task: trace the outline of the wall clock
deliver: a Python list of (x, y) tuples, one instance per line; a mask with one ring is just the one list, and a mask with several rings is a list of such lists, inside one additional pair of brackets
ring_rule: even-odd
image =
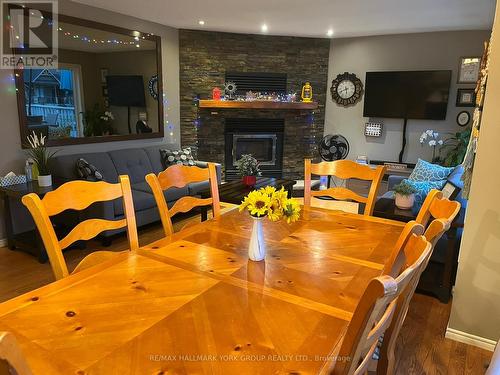
[(148, 89), (151, 96), (156, 100), (158, 99), (158, 75), (153, 75), (150, 79), (148, 83)]
[(462, 126), (466, 126), (469, 122), (471, 118), (471, 117), (470, 113), (466, 111), (461, 111), (457, 116), (456, 120), (458, 125), (464, 127)]
[(356, 75), (352, 73), (344, 72), (343, 74), (339, 74), (332, 82), (331, 92), (332, 98), (336, 103), (345, 107), (356, 104), (361, 98), (363, 93), (363, 85), (360, 79)]

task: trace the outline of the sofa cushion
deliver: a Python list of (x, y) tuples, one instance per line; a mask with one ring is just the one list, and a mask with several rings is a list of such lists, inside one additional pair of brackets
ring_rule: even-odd
[[(132, 195), (134, 207), (135, 212), (141, 211), (155, 207), (156, 207), (156, 203), (153, 195), (139, 190), (132, 189)], [(119, 216), (124, 214), (123, 203), (122, 197), (113, 201), (114, 206), (114, 210), (115, 216)]]
[[(164, 191), (165, 198), (167, 202), (169, 202), (177, 200), (180, 198), (189, 194), (188, 188), (186, 187), (182, 187), (184, 188), (171, 188)], [(152, 195), (152, 191), (147, 182), (143, 181), (145, 182), (137, 183), (132, 185), (132, 189), (151, 194)]]
[(53, 160), (52, 168), (54, 177), (66, 180), (74, 180), (79, 178), (77, 171), (77, 161), (82, 158), (86, 160), (89, 163), (95, 166), (103, 176), (103, 180), (107, 182), (114, 183), (118, 182), (118, 173), (112, 160), (108, 153), (79, 153), (79, 154), (56, 156)]
[(161, 152), (164, 167), (167, 168), (174, 165), (178, 164), (188, 166), (195, 166), (195, 161), (191, 152), (191, 148), (189, 147), (178, 149), (179, 150), (162, 149)]
[(160, 145), (152, 146), (144, 148), (144, 150), (148, 156), (155, 174), (159, 173), (165, 169), (163, 165), (162, 157), (160, 151), (162, 149), (169, 149), (173, 150), (179, 148), (179, 146), (174, 144), (162, 144)]
[(189, 184), (188, 187), (189, 191), (189, 195), (198, 195), (200, 191), (204, 190), (209, 189), (210, 185), (208, 180), (206, 181), (198, 182)]
[(419, 158), (414, 169), (410, 175), (408, 179), (412, 181), (422, 181), (433, 182), (440, 181), (443, 185), (450, 174), (454, 168), (450, 167), (445, 167), (427, 162)]
[(123, 150), (117, 150), (108, 152), (114, 164), (119, 175), (128, 175), (132, 184), (145, 181), (145, 176), (153, 171), (150, 161), (146, 153), (143, 149), (125, 149)]

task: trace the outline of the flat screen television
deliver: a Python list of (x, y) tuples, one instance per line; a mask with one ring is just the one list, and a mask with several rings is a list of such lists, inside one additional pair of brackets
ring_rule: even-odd
[(416, 119), (445, 120), (446, 116), (451, 78), (451, 70), (442, 70), (438, 71), (401, 71), (367, 72), (365, 82), (364, 105), (363, 113), (365, 117), (400, 118), (405, 119)]
[(109, 105), (129, 107), (145, 107), (145, 93), (143, 77), (139, 75), (108, 75), (106, 78), (107, 84)]

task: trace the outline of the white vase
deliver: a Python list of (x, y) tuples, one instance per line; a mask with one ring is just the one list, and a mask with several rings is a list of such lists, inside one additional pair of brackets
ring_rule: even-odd
[(414, 203), (414, 198), (415, 200), (414, 194), (408, 195), (403, 195), (396, 193), (395, 194), (395, 205), (400, 209), (406, 210), (414, 208), (413, 207)]
[(266, 250), (262, 226), (263, 217), (261, 218), (253, 217), (253, 225), (248, 251), (249, 258), (253, 261), (260, 261), (264, 259), (266, 254)]
[(39, 175), (38, 178), (38, 185), (41, 187), (47, 187), (52, 186), (52, 176), (50, 175)]

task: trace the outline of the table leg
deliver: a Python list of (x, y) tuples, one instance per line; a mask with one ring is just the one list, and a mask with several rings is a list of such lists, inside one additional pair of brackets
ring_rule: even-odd
[(15, 245), (13, 229), (11, 210), (9, 197), (5, 194), (3, 196), (4, 205), (5, 225), (7, 241), (7, 245), (9, 249), (13, 250), (15, 249)]

